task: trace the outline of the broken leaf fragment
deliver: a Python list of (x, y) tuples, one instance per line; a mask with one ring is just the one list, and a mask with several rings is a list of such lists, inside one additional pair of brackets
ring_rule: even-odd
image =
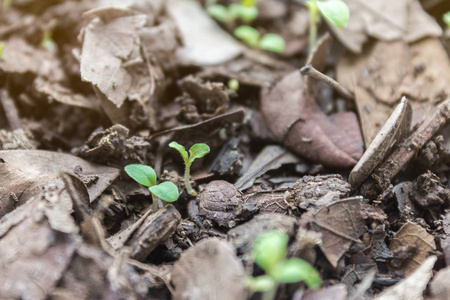
[(312, 161), (321, 163), (331, 167), (353, 167), (363, 154), (363, 144), (358, 122), (355, 114), (351, 112), (345, 113), (345, 118), (337, 117), (341, 114), (334, 114), (333, 117), (325, 115), (316, 103), (306, 87), (303, 78), (297, 70), (286, 76), (269, 91), (265, 91), (261, 97), (261, 104), (266, 123), (275, 138), (292, 151)]

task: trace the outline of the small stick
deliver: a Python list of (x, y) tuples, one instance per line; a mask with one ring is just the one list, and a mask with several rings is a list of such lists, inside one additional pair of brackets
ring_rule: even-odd
[(21, 127), (21, 123), (18, 112), (17, 108), (13, 100), (5, 89), (4, 89), (0, 91), (0, 102), (3, 107), (4, 112), (12, 131), (13, 130), (20, 129)]
[[(387, 176), (390, 181), (408, 162), (441, 128), (450, 118), (450, 99), (446, 99), (443, 103), (439, 105), (435, 113), (428, 118), (415, 132), (396, 148), (396, 149), (372, 174), (372, 176), (382, 178)], [(375, 186), (376, 182), (373, 180), (368, 180), (363, 184), (359, 190), (362, 194), (372, 190)]]
[(353, 94), (346, 89), (336, 81), (330, 77), (322, 73), (314, 68), (310, 63), (306, 65), (300, 69), (300, 74), (310, 76), (315, 79), (323, 82), (328, 84), (333, 87), (336, 91), (344, 97), (349, 100), (354, 100), (354, 98)]

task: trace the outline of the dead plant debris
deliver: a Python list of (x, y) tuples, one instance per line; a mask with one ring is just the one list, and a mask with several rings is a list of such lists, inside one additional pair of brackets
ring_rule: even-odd
[[(253, 299), (359, 299), (449, 299), (450, 241), (450, 38), (450, 29), (440, 20), (450, 7), (445, 0), (344, 0), (351, 13), (347, 28), (335, 28), (322, 17), (316, 45), (308, 55), (309, 1), (173, 0), (93, 0), (2, 1), (0, 13), (0, 299)], [(244, 24), (260, 37), (275, 34), (285, 42), (282, 54), (249, 47), (232, 35), (235, 29)], [(282, 242), (266, 244), (281, 257), (262, 257), (255, 250), (263, 233), (279, 231)], [(148, 188), (170, 182), (178, 190), (176, 202), (165, 203)], [(230, 16), (218, 20), (210, 16), (213, 7), (230, 11), (234, 8), (251, 11), (253, 22)], [(150, 165), (152, 174), (133, 174), (135, 182), (123, 169), (130, 164)], [(308, 280), (297, 282), (312, 268), (320, 274), (322, 285), (314, 290)], [(204, 157), (194, 151), (200, 142), (207, 144), (211, 152)], [(168, 146), (174, 141), (190, 150), (181, 155)], [(322, 5), (343, 5), (339, 0), (320, 0)], [(277, 261), (271, 268), (262, 268), (265, 259)], [(196, 191), (185, 192), (188, 185)]]

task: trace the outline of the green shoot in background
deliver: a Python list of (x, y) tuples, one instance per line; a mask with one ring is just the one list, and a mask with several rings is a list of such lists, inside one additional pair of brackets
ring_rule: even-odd
[(322, 15), (327, 22), (332, 25), (336, 27), (341, 28), (346, 27), (350, 16), (349, 9), (347, 5), (341, 0), (306, 0), (306, 5), (308, 9), (310, 17), (309, 32), (309, 52), (311, 53), (315, 45), (317, 38), (317, 25), (320, 20), (320, 15)]
[(155, 213), (158, 209), (158, 201), (157, 197), (167, 202), (173, 202), (177, 200), (179, 196), (178, 188), (175, 184), (169, 181), (156, 184), (157, 180), (157, 177), (154, 169), (149, 166), (144, 165), (140, 164), (130, 164), (125, 167), (126, 173), (137, 182), (149, 188), (152, 195), (153, 203), (152, 209)]
[(266, 274), (258, 277), (247, 277), (245, 281), (246, 285), (254, 292), (263, 292), (261, 300), (271, 300), (275, 299), (278, 283), (292, 283), (304, 281), (307, 286), (314, 289), (320, 287), (321, 283), (321, 279), (319, 274), (312, 265), (305, 261), (298, 258), (290, 258), (286, 259), (288, 240), (287, 234), (279, 231), (272, 231), (261, 234), (256, 240), (253, 249), (253, 253), (256, 264), (262, 268)]
[[(212, 4), (207, 7), (207, 10), (210, 15), (217, 20), (233, 27), (235, 20), (240, 19), (246, 23), (249, 23), (256, 19), (258, 15), (258, 11), (256, 7), (256, 0), (241, 0), (240, 4), (234, 3), (227, 6), (216, 4)], [(281, 36), (271, 33), (266, 34), (261, 37), (260, 33), (254, 28), (248, 25), (242, 25), (235, 28), (233, 34), (235, 37), (245, 42), (248, 46), (278, 53), (282, 53), (285, 48), (285, 41)]]
[(190, 183), (190, 168), (195, 159), (200, 158), (204, 156), (211, 151), (210, 150), (209, 146), (203, 143), (195, 144), (189, 149), (189, 156), (185, 148), (185, 147), (181, 145), (174, 141), (169, 144), (169, 147), (173, 148), (179, 151), (182, 157), (185, 164), (185, 172), (184, 176), (185, 182), (185, 186), (188, 194), (196, 197), (197, 193), (192, 187)]
[(442, 16), (444, 22), (447, 26), (448, 27), (450, 28), (450, 11), (449, 11)]
[(284, 39), (280, 36), (276, 34), (268, 33), (261, 37), (260, 33), (254, 28), (247, 25), (243, 25), (238, 27), (234, 30), (233, 35), (237, 38), (243, 41), (248, 45), (253, 48), (258, 48), (264, 50), (271, 51), (277, 53), (282, 53), (285, 48), (285, 43)]

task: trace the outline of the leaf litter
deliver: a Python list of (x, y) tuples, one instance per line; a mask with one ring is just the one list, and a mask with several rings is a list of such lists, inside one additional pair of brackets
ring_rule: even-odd
[[(308, 21), (307, 9), (301, 2), (258, 1), (259, 16), (251, 25), (262, 34), (277, 33), (287, 41), (284, 53), (276, 54), (249, 48), (231, 36), (238, 24), (217, 23), (206, 12), (207, 1), (147, 1), (15, 1), (3, 4), (0, 16), (0, 192), (0, 298), (131, 299), (260, 299), (245, 286), (245, 277), (262, 275), (251, 254), (255, 239), (261, 234), (275, 229), (289, 235), (287, 255), (307, 261), (319, 272), (324, 283), (319, 290), (310, 290), (303, 284), (280, 284), (276, 299), (316, 299), (330, 296), (339, 299), (447, 299), (449, 294), (446, 278), (450, 262), (449, 126), (450, 110), (448, 84), (450, 80), (449, 48), (439, 39), (443, 30), (433, 18), (440, 19), (442, 14), (425, 1), (407, 0), (345, 1), (351, 10), (347, 28), (319, 27), (321, 38), (311, 56), (305, 57)], [(173, 182), (181, 193), (177, 201), (169, 205), (157, 199), (123, 172), (126, 165), (138, 163), (154, 167), (160, 182)], [(206, 143), (212, 151), (193, 165), (190, 179), (199, 196), (193, 197), (184, 191), (186, 185), (181, 158), (167, 147), (173, 140), (187, 148), (197, 143)], [(227, 83), (230, 79), (239, 80), (238, 90)], [(156, 200), (161, 209), (154, 213), (150, 205)]]

